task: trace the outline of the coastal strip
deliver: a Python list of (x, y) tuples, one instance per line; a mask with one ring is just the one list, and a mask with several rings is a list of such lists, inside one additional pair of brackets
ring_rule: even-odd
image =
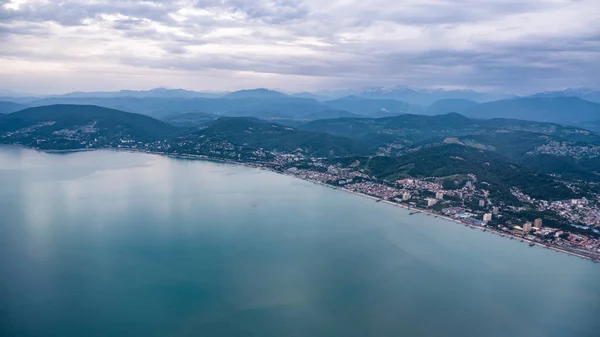
[(595, 259), (591, 257), (551, 245), (548, 245), (519, 236), (514, 235), (491, 228), (478, 226), (464, 221), (436, 213), (430, 210), (415, 207), (411, 207), (374, 196), (318, 181), (300, 177), (290, 173), (267, 166), (268, 163), (257, 162), (253, 163), (249, 162), (243, 162), (222, 158), (213, 157), (202, 155), (176, 154), (127, 148), (108, 148), (60, 150), (43, 150), (38, 148), (19, 145), (11, 145), (21, 148), (29, 149), (49, 153), (71, 153), (102, 150), (118, 152), (141, 153), (173, 158), (176, 159), (182, 159), (199, 160), (240, 165), (267, 171), (288, 176), (305, 181), (333, 189), (349, 193), (393, 206), (402, 208), (466, 226), (468, 227), (490, 232), (490, 233), (513, 239), (517, 239), (528, 244), (538, 246), (574, 256), (594, 262), (599, 263), (600, 259)]

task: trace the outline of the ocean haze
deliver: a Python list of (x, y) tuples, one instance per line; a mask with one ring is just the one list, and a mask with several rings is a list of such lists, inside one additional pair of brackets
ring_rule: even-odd
[(213, 336), (237, 336), (247, 334), (266, 336), (296, 335), (388, 336), (392, 334), (438, 336), (595, 336), (600, 327), (597, 320), (600, 270), (592, 262), (485, 233), (450, 222), (421, 215), (411, 215), (405, 210), (289, 177), (242, 166), (122, 152), (100, 151), (65, 154), (49, 154), (11, 147), (0, 147), (0, 210), (3, 215), (0, 228), (0, 239), (4, 252), (0, 258), (0, 314), (11, 319), (0, 321), (9, 336), (132, 336), (191, 336), (200, 332)]

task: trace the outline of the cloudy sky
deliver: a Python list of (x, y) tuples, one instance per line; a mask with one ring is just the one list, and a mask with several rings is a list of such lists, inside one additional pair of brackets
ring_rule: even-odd
[(524, 92), (572, 87), (600, 87), (600, 69), (600, 0), (175, 0), (63, 0), (0, 0), (0, 88), (21, 92), (52, 93), (81, 90), (145, 89), (162, 87), (220, 91), (256, 87), (265, 87), (294, 91), (398, 85), (432, 88), (462, 88)]

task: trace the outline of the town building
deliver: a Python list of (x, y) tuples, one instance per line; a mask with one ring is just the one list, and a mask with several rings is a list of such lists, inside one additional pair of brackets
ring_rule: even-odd
[(483, 220), (484, 222), (488, 222), (492, 220), (492, 215), (491, 213), (487, 213), (483, 215)]
[(444, 193), (440, 191), (436, 192), (436, 199), (441, 200), (443, 200), (444, 196)]
[(492, 212), (494, 215), (498, 215), (499, 213), (499, 208), (498, 206), (494, 206)]
[(479, 207), (484, 207), (485, 205), (485, 201), (484, 199), (480, 199), (479, 202)]
[(411, 199), (411, 194), (407, 192), (405, 192), (404, 194), (403, 192), (402, 199), (402, 200), (406, 201)]
[(427, 200), (427, 206), (430, 207), (436, 204), (438, 201), (437, 199), (429, 198)]
[(541, 218), (538, 218), (534, 220), (534, 224), (533, 226), (539, 229), (541, 229), (543, 226), (543, 222)]
[(523, 226), (523, 232), (525, 233), (529, 233), (532, 229), (532, 223), (530, 222), (526, 222)]

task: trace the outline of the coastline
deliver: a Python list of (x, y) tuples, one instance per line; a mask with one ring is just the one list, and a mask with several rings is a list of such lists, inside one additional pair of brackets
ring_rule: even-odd
[(127, 148), (105, 148), (61, 150), (45, 150), (37, 148), (24, 146), (19, 144), (0, 144), (1, 145), (13, 146), (24, 149), (29, 149), (47, 153), (72, 153), (103, 150), (118, 152), (141, 153), (173, 158), (176, 159), (184, 159), (199, 160), (240, 165), (251, 168), (255, 168), (291, 177), (308, 182), (373, 200), (377, 202), (381, 202), (391, 206), (398, 207), (437, 218), (483, 231), (487, 231), (493, 234), (512, 239), (516, 239), (527, 244), (531, 244), (591, 261), (599, 264), (600, 259), (595, 259), (591, 257), (550, 245), (548, 245), (519, 236), (514, 235), (494, 229), (474, 225), (460, 220), (436, 213), (430, 210), (414, 207), (410, 207), (401, 203), (397, 203), (374, 196), (350, 190), (345, 188), (332, 185), (318, 181), (302, 178), (287, 172), (277, 170), (266, 166), (261, 166), (262, 162), (253, 163), (236, 161), (222, 158), (218, 158), (201, 155), (170, 154), (161, 152), (149, 151)]

